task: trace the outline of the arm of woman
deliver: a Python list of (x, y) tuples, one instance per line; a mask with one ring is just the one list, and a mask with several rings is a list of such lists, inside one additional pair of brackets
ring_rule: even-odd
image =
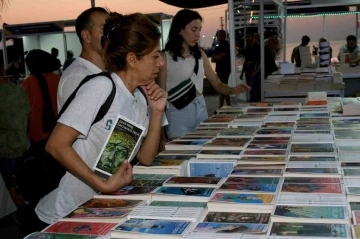
[(118, 171), (114, 174), (107, 180), (104, 180), (95, 174), (86, 164), (72, 147), (73, 143), (79, 135), (80, 133), (74, 129), (61, 123), (58, 123), (52, 133), (50, 137), (46, 146), (46, 150), (56, 159), (71, 173), (77, 176), (90, 185), (99, 191), (105, 193), (110, 193), (115, 191), (131, 182), (132, 178), (132, 169), (130, 164), (126, 161), (122, 164)]
[(241, 84), (234, 87), (231, 87), (221, 82), (212, 68), (210, 63), (204, 51), (202, 49), (201, 51), (203, 60), (205, 75), (206, 77), (214, 88), (220, 93), (226, 95), (236, 94), (237, 95), (246, 91), (251, 90), (249, 86), (245, 84)]
[(143, 91), (146, 92), (146, 96), (148, 100), (149, 106), (151, 110), (149, 126), (148, 130), (147, 135), (137, 154), (137, 159), (143, 164), (148, 166), (152, 163), (158, 152), (162, 127), (161, 126), (162, 121), (165, 108), (167, 101), (167, 93), (158, 85), (154, 81), (148, 85), (146, 87), (142, 86)]

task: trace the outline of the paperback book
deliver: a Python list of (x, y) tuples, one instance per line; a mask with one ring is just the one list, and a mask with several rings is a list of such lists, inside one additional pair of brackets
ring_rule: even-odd
[(303, 184), (294, 184), (284, 183), (281, 189), (281, 193), (306, 193), (327, 194), (343, 194), (344, 192), (343, 188), (341, 184), (309, 184), (311, 183)]
[(202, 222), (197, 224), (197, 225), (193, 231), (195, 233), (199, 233), (199, 232), (203, 233), (208, 232), (206, 233), (212, 232), (210, 233), (223, 234), (221, 233), (228, 234), (230, 233), (235, 234), (263, 234), (267, 233), (268, 225), (264, 224), (238, 223), (228, 223), (206, 222)]
[(276, 193), (278, 189), (279, 184), (239, 184), (229, 183), (225, 183), (216, 191), (219, 193)]
[(207, 202), (211, 196), (212, 196), (215, 191), (215, 189), (214, 188), (192, 187), (171, 187), (163, 186), (156, 190), (156, 191), (152, 197), (152, 200), (163, 201), (182, 201), (203, 202)]
[(101, 239), (100, 237), (96, 236), (87, 235), (71, 234), (52, 233), (40, 232), (35, 232), (25, 237), (24, 239)]
[(142, 140), (143, 135), (145, 131), (144, 127), (120, 115), (119, 115), (108, 137), (94, 166), (94, 171), (102, 177), (107, 178), (113, 174), (117, 171), (124, 160), (131, 161), (135, 155), (140, 144)]
[(107, 235), (110, 231), (113, 228), (118, 224), (116, 223), (111, 223), (89, 222), (83, 222), (63, 221), (59, 221), (55, 223), (44, 229), (44, 232), (55, 233), (64, 233), (84, 235), (95, 235), (93, 236)]
[(227, 161), (214, 161), (214, 162), (199, 160), (190, 160), (188, 164), (188, 175), (191, 177), (228, 177), (230, 173), (233, 169), (235, 165), (235, 162)]
[(130, 186), (126, 186), (110, 194), (100, 194), (94, 195), (94, 198), (99, 198), (116, 199), (120, 199), (139, 200), (150, 200), (151, 198), (152, 193), (157, 189), (157, 187), (151, 186), (140, 187)]
[(218, 187), (222, 184), (225, 179), (221, 177), (173, 177), (169, 179), (164, 183), (164, 186), (168, 186), (177, 187), (175, 186), (182, 187), (213, 187), (217, 188)]
[(209, 212), (206, 216), (203, 221), (206, 222), (230, 223), (253, 223), (264, 224), (268, 224), (270, 220), (270, 213), (249, 213), (229, 212)]

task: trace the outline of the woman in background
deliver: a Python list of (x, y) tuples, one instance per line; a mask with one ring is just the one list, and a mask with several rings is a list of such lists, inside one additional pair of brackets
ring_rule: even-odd
[(212, 68), (210, 63), (204, 51), (199, 47), (198, 42), (202, 26), (202, 18), (198, 12), (187, 9), (179, 11), (173, 19), (170, 30), (168, 40), (165, 47), (165, 52), (161, 53), (164, 60), (164, 67), (160, 71), (157, 83), (169, 93), (166, 115), (169, 123), (166, 128), (166, 132), (169, 139), (178, 138), (193, 130), (203, 121), (208, 118), (206, 103), (202, 94), (204, 81), (204, 75), (218, 92), (224, 95), (239, 94), (247, 91), (251, 88), (244, 83), (235, 87), (231, 87), (221, 82)]

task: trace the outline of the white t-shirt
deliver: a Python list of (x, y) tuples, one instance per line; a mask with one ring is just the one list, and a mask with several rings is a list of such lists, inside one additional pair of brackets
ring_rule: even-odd
[[(58, 121), (80, 132), (80, 135), (73, 145), (74, 149), (90, 168), (94, 168), (93, 167), (102, 147), (110, 132), (111, 127), (119, 113), (129, 119), (147, 128), (149, 123), (146, 101), (141, 92), (137, 89), (131, 94), (118, 76), (115, 73), (111, 74), (116, 86), (116, 96), (109, 110), (102, 120), (90, 127), (99, 109), (111, 92), (112, 86), (111, 81), (105, 77), (98, 77), (91, 80), (80, 88), (75, 98)], [(84, 202), (92, 198), (96, 193), (92, 188), (68, 172), (67, 172), (61, 180), (58, 188), (53, 191), (40, 200), (35, 210), (39, 218), (46, 223), (50, 224), (65, 216), (75, 209)], [(78, 69), (72, 77), (67, 70), (73, 70), (73, 67), (69, 67), (65, 72), (66, 78), (62, 78), (59, 93), (59, 102), (61, 107), (69, 95), (73, 92), (77, 85), (73, 82), (67, 82), (76, 79), (79, 83), (84, 77), (80, 76), (78, 80), (75, 75), (86, 71)], [(85, 66), (91, 62), (83, 62)], [(71, 65), (76, 67), (76, 61)]]

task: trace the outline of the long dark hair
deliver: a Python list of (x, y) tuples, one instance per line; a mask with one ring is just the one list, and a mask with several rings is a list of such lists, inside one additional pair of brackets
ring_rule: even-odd
[[(191, 21), (198, 19), (202, 21), (202, 18), (198, 12), (191, 10), (187, 9), (183, 9), (178, 12), (173, 19), (169, 33), (168, 39), (164, 50), (168, 51), (172, 57), (174, 61), (177, 61), (178, 57), (185, 59), (184, 58), (181, 53), (182, 49), (183, 38), (180, 34), (181, 30), (185, 28)], [(201, 52), (197, 42), (196, 45), (188, 48), (195, 59), (201, 59)]]

